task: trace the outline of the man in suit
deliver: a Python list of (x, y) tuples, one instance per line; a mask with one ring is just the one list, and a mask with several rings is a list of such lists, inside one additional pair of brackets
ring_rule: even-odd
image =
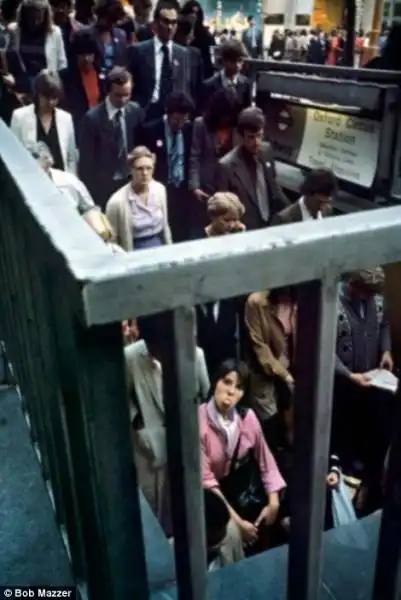
[(175, 40), (176, 43), (181, 45), (186, 48), (189, 54), (190, 68), (190, 75), (191, 79), (190, 86), (190, 91), (192, 98), (198, 105), (198, 109), (197, 114), (200, 114), (200, 104), (199, 99), (201, 98), (202, 90), (202, 86), (204, 78), (202, 57), (201, 52), (197, 47), (191, 45), (193, 38), (193, 24), (190, 18), (181, 17), (179, 20)]
[[(133, 451), (137, 474), (138, 484), (154, 512), (162, 522), (167, 534), (171, 535), (169, 524), (168, 506), (166, 504), (164, 484), (166, 473), (165, 414), (165, 403), (162, 376), (163, 367), (171, 368), (169, 340), (166, 333), (169, 329), (169, 315), (165, 312), (155, 315), (137, 318), (141, 339), (125, 347), (124, 351), (132, 432)], [(198, 346), (195, 351), (195, 360), (196, 398), (188, 400), (193, 401), (195, 410), (198, 402), (206, 401), (210, 385), (203, 351)]]
[(256, 26), (253, 15), (250, 15), (247, 20), (248, 22), (248, 28), (244, 30), (242, 37), (242, 41), (250, 57), (255, 59), (259, 58), (263, 58), (263, 37), (262, 33)]
[(192, 100), (184, 92), (172, 92), (167, 100), (165, 116), (149, 122), (144, 125), (141, 135), (141, 143), (149, 148), (156, 157), (156, 164), (154, 178), (167, 186), (167, 195), (169, 220), (174, 242), (185, 241), (189, 236), (188, 187), (188, 166), (192, 135), (192, 124), (189, 120), (194, 108)]
[(106, 88), (107, 96), (103, 102), (88, 111), (82, 120), (81, 125), (80, 139), (79, 176), (86, 185), (98, 205), (103, 209), (112, 194), (127, 183), (129, 175), (127, 161), (128, 153), (137, 145), (138, 131), (143, 121), (143, 110), (135, 103), (130, 101), (132, 90), (132, 80), (130, 75), (123, 67), (114, 67), (107, 77), (106, 82)]
[(173, 0), (160, 0), (156, 6), (154, 14), (154, 24), (155, 38), (132, 46), (129, 67), (135, 85), (133, 91), (133, 98), (146, 112), (146, 119), (151, 120), (164, 116), (164, 105), (166, 97), (173, 91), (183, 91), (190, 94), (190, 65), (189, 54), (185, 48), (173, 42), (177, 28), (178, 18), (177, 3)]
[(301, 195), (298, 201), (276, 214), (272, 220), (272, 225), (286, 224), (303, 221), (315, 220), (327, 217), (332, 215), (332, 199), (336, 192), (337, 188), (337, 183), (336, 178), (332, 171), (327, 169), (317, 169), (311, 171), (306, 175), (303, 183), (300, 189)]
[(234, 39), (230, 39), (220, 46), (219, 52), (222, 65), (222, 69), (210, 78), (203, 82), (202, 101), (203, 108), (206, 108), (211, 97), (218, 91), (222, 89), (233, 89), (237, 96), (240, 108), (246, 108), (251, 105), (252, 97), (252, 87), (249, 78), (241, 74), (241, 71), (244, 63), (245, 51), (242, 43)]
[(276, 179), (274, 156), (270, 144), (263, 142), (265, 126), (265, 119), (262, 110), (253, 106), (241, 112), (238, 119), (238, 131), (240, 138), (240, 143), (230, 152), (220, 159), (216, 177), (216, 189), (220, 191), (231, 191), (238, 196), (245, 208), (245, 213), (243, 221), (247, 230), (255, 230), (269, 225), (275, 214), (290, 204)]
[(124, 12), (119, 0), (97, 0), (95, 8), (96, 22), (84, 28), (92, 34), (98, 45), (98, 51), (101, 58), (101, 73), (105, 77), (110, 70), (115, 66), (126, 66), (127, 62), (127, 38), (125, 32), (116, 26), (118, 21), (124, 16)]

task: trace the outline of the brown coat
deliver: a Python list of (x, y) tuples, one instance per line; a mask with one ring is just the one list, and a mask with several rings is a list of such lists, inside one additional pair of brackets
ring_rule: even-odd
[[(273, 216), (271, 225), (280, 225), (303, 221), (302, 216), (301, 210), (299, 204), (299, 200), (293, 204), (285, 208), (281, 211)], [(332, 209), (330, 206), (326, 206), (322, 212), (322, 217), (325, 218), (332, 215)]]
[(285, 380), (288, 374), (288, 358), (285, 354), (285, 337), (283, 329), (268, 300), (268, 292), (258, 292), (249, 296), (245, 308), (245, 322), (249, 335), (252, 349), (260, 368), (256, 370), (250, 363), (251, 377), (251, 400), (255, 411), (261, 420), (271, 417), (277, 412), (277, 401), (274, 380), (275, 376)]

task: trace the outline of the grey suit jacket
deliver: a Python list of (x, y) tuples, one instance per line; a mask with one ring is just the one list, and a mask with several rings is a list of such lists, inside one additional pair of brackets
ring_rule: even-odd
[(199, 117), (194, 120), (193, 128), (191, 149), (189, 165), (189, 187), (191, 190), (200, 189), (211, 195), (216, 191), (216, 175), (218, 167), (219, 159), (216, 153), (216, 141), (215, 134), (207, 128), (203, 117)]
[(258, 159), (262, 165), (264, 171), (268, 197), (270, 213), (269, 222), (265, 222), (262, 217), (257, 199), (255, 182), (244, 158), (241, 146), (237, 146), (220, 160), (218, 165), (215, 188), (219, 191), (230, 191), (236, 194), (244, 205), (245, 209), (244, 223), (249, 231), (269, 225), (274, 215), (289, 205), (289, 201), (276, 180), (276, 174), (273, 150), (269, 143), (264, 143)]

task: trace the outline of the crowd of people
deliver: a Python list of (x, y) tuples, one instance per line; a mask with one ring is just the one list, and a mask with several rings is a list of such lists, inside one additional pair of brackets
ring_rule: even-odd
[[(21, 0), (15, 21), (7, 26), (8, 43), (3, 57), (3, 114), (15, 134), (60, 192), (60, 201), (68, 201), (115, 253), (139, 251), (168, 244), (225, 235), (240, 235), (246, 231), (332, 217), (332, 201), (337, 189), (337, 179), (329, 169), (311, 170), (305, 177), (296, 202), (291, 204), (277, 181), (274, 155), (265, 135), (265, 115), (252, 103), (251, 82), (242, 70), (245, 55), (259, 46), (249, 18), (248, 51), (240, 40), (228, 39), (219, 44), (219, 62), (213, 61), (211, 35), (203, 25), (201, 5), (191, 0), (181, 7), (173, 0), (158, 0), (150, 26), (150, 3), (134, 4), (135, 18), (128, 20), (118, 0), (97, 0), (93, 15), (73, 14), (69, 0)], [(209, 566), (210, 570), (286, 541), (289, 530), (294, 397), (298, 346), (296, 338), (297, 288), (262, 289), (246, 298), (226, 299), (196, 307), (196, 379)], [(341, 283), (332, 434), (332, 456), (327, 475), (328, 504), (325, 527), (333, 526), (330, 499), (345, 472), (359, 480), (356, 508), (362, 516), (380, 506), (382, 473), (391, 432), (393, 396), (372, 386), (371, 369), (394, 370), (383, 293), (384, 272), (376, 268), (348, 274)], [(124, 353), (132, 430), (133, 456), (141, 489), (168, 536), (172, 535), (168, 503), (162, 367), (167, 350), (165, 313), (124, 322)]]

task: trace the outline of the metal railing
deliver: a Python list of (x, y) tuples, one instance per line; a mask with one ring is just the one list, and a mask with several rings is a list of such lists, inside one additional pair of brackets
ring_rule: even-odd
[[(169, 330), (164, 333), (171, 344), (170, 358), (163, 364), (169, 473), (170, 477), (178, 592), (181, 600), (207, 600), (205, 536), (203, 526), (197, 410), (194, 406), (194, 305), (288, 284), (300, 285), (299, 328), (300, 362), (296, 377), (295, 458), (293, 488), (297, 501), (292, 510), (288, 584), (288, 600), (318, 600), (320, 583), (322, 534), (330, 425), (337, 311), (337, 281), (342, 272), (391, 262), (389, 281), (395, 284), (398, 297), (401, 253), (401, 209), (395, 208), (260, 231), (114, 256), (63, 200), (4, 124), (0, 123), (0, 301), (1, 327), (22, 394), (32, 436), (55, 507), (56, 518), (66, 539), (75, 576), (94, 600), (148, 599), (149, 595), (136, 476), (130, 442), (120, 322), (130, 317), (171, 311)], [(394, 522), (400, 523), (399, 473), (400, 454), (391, 453), (389, 493), (383, 519), (374, 600), (396, 599), (396, 579), (401, 537), (394, 534)], [(399, 303), (389, 302), (398, 323)], [(396, 359), (400, 365), (400, 344), (395, 344)], [(235, 586), (230, 597), (237, 600)]]

